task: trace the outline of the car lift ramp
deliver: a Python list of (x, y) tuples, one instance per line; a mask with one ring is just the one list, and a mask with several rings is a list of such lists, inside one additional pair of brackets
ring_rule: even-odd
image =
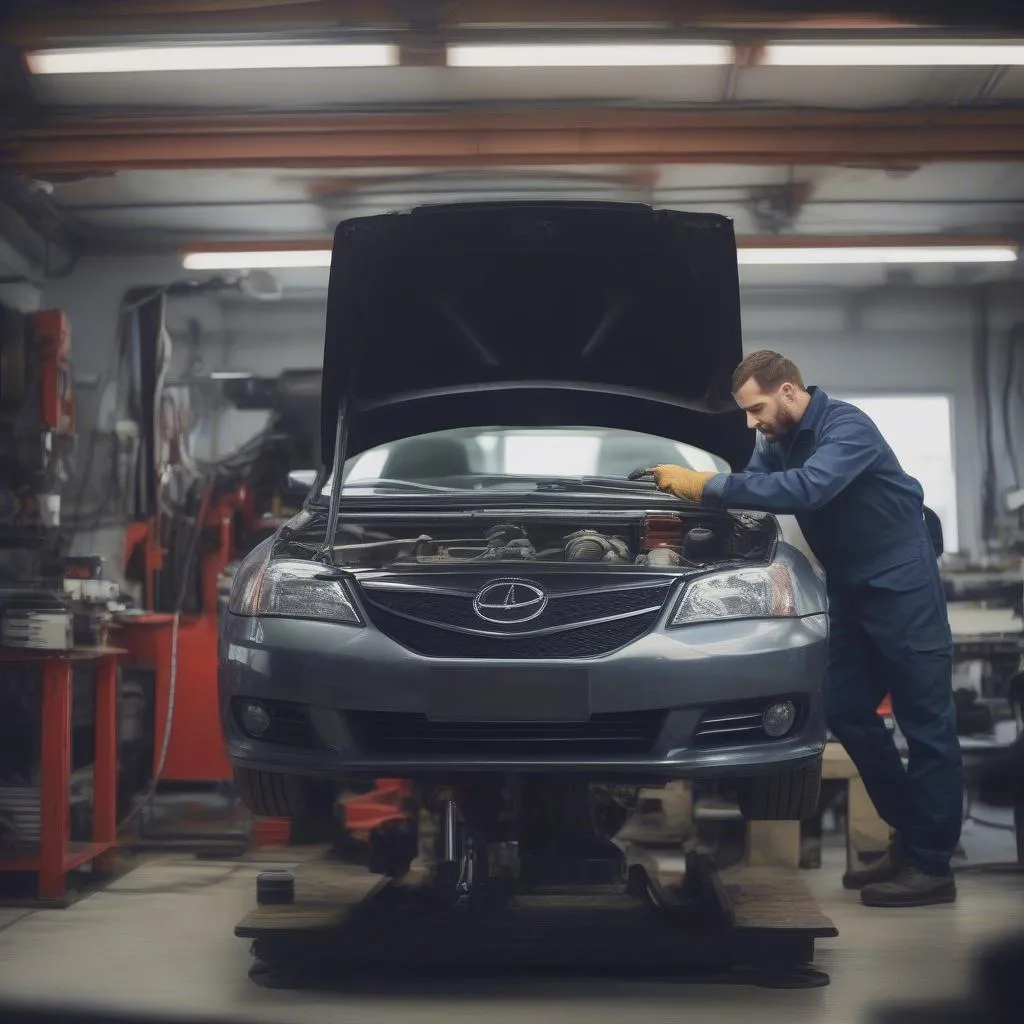
[(374, 974), (429, 972), (430, 976), (498, 971), (606, 970), (617, 975), (688, 979), (787, 988), (827, 986), (828, 975), (813, 968), (815, 940), (839, 934), (792, 870), (738, 867), (719, 874), (704, 856), (675, 854), (647, 857), (648, 868), (633, 866), (628, 885), (520, 893), (502, 908), (439, 901), (423, 870), (415, 864), (406, 878), (394, 881), (324, 857), (296, 866), (294, 871), (263, 873), (258, 881), (258, 905), (236, 925), (235, 936), (253, 940), (250, 979), (267, 987), (296, 988), (338, 987)]

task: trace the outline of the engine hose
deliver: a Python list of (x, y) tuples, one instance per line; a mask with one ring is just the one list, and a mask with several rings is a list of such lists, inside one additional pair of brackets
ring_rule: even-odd
[(532, 544), (528, 539), (515, 539), (503, 544), (489, 546), (481, 555), (477, 556), (477, 560), (534, 560), (537, 556)]

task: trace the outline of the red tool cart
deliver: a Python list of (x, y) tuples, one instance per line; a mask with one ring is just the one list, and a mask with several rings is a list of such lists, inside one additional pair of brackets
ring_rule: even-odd
[[(65, 880), (67, 873), (90, 862), (101, 868), (109, 866), (111, 853), (117, 845), (117, 673), (120, 650), (112, 648), (86, 648), (67, 651), (43, 651), (0, 649), (0, 672), (7, 666), (38, 666), (40, 673), (42, 721), (40, 802), (40, 837), (38, 848), (6, 851), (0, 855), (0, 872), (34, 872), (38, 877), (38, 897), (42, 902), (64, 903), (66, 894)], [(95, 736), (93, 834), (91, 843), (71, 843), (70, 835), (69, 793), (71, 770), (72, 683), (74, 666), (83, 663), (95, 664)]]

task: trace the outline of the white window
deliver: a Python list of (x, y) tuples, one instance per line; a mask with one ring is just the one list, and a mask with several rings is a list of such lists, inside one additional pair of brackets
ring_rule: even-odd
[(925, 504), (935, 511), (942, 523), (945, 549), (951, 552), (958, 551), (958, 534), (955, 466), (953, 448), (952, 402), (947, 395), (837, 396), (861, 409), (871, 417), (893, 450), (903, 469), (922, 484)]

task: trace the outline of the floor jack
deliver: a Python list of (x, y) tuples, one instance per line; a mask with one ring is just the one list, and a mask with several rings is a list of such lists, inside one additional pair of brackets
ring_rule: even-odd
[[(778, 987), (817, 987), (828, 984), (828, 975), (813, 968), (815, 940), (839, 934), (791, 871), (736, 867), (720, 874), (701, 853), (630, 843), (602, 868), (585, 854), (563, 865), (563, 881), (553, 880), (547, 857), (543, 879), (515, 842), (481, 842), (464, 819), (454, 798), (420, 814), (418, 842), (412, 843), (410, 831), (392, 832), (389, 868), (417, 851), (401, 878), (374, 873), (384, 862), (372, 863), (368, 873), (318, 854), (288, 870), (262, 872), (257, 881), (257, 906), (236, 926), (235, 935), (252, 941), (252, 980), (267, 987), (301, 988), (364, 982), (369, 973), (492, 970), (606, 969), (635, 976), (676, 976)], [(398, 819), (390, 819), (382, 834), (389, 833)]]

